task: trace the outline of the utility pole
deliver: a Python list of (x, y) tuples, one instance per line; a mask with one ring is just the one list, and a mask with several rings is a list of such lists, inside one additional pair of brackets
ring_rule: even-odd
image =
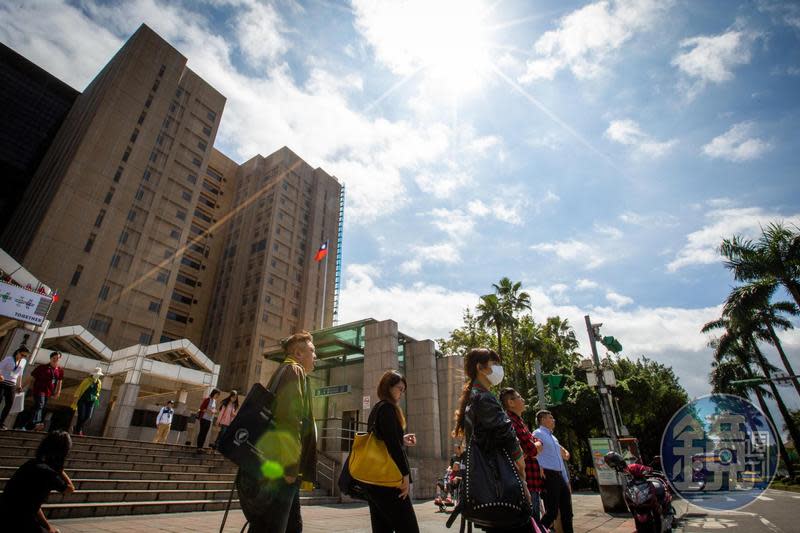
[(618, 435), (616, 429), (616, 424), (613, 418), (613, 413), (610, 398), (610, 393), (604, 381), (603, 374), (601, 369), (599, 357), (596, 344), (596, 339), (599, 334), (599, 327), (603, 324), (592, 324), (589, 315), (585, 315), (585, 321), (590, 342), (595, 369), (597, 370), (598, 386), (600, 401), (601, 414), (606, 434), (611, 438), (614, 450), (618, 452)]
[(538, 401), (538, 409), (542, 410), (546, 409), (546, 404), (544, 394), (544, 387), (542, 373), (541, 363), (541, 359), (537, 357), (534, 362), (534, 368), (537, 391)]

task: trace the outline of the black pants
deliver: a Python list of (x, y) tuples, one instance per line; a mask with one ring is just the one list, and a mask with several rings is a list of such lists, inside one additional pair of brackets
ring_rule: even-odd
[(197, 448), (204, 448), (205, 441), (211, 425), (211, 421), (201, 418), (199, 420), (200, 425), (197, 440)]
[(410, 497), (398, 498), (399, 490), (394, 488), (371, 486), (367, 489), (371, 523), (373, 533), (420, 533), (416, 517)]
[(1, 413), (0, 414), (0, 426), (3, 426), (12, 406), (15, 394), (15, 386), (5, 383), (0, 383), (0, 394), (2, 394), (2, 401), (4, 401), (4, 405)]
[[(243, 502), (242, 510), (249, 523), (248, 533), (302, 533), (303, 525), (300, 510), (299, 481), (289, 485), (279, 478), (279, 480), (267, 482), (261, 490), (260, 494), (253, 499)], [(260, 504), (259, 499), (266, 494), (270, 497), (263, 498), (264, 504)]]
[(74, 432), (78, 434), (82, 433), (85, 423), (92, 417), (94, 406), (94, 401), (79, 401), (77, 404), (77, 420), (75, 426)]
[(29, 422), (28, 421), (27, 429), (32, 430), (39, 424), (43, 424), (44, 420), (46, 406), (49, 398), (43, 394), (34, 395), (34, 403), (32, 407), (32, 415)]
[(571, 500), (571, 491), (560, 471), (545, 469), (544, 491), (543, 498), (545, 509), (545, 513), (541, 521), (544, 526), (550, 528), (555, 520), (560, 511), (562, 525), (564, 533), (573, 533), (573, 527), (572, 522), (573, 514)]

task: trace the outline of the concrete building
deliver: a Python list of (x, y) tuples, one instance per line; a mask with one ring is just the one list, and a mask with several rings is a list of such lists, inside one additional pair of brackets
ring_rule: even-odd
[[(2, 238), (18, 261), (60, 294), (60, 300), (49, 316), (54, 327), (82, 326), (112, 350), (187, 339), (223, 367), (220, 385), (245, 391), (270, 372), (260, 355), (264, 347), (297, 330), (318, 328), (332, 323), (341, 210), (341, 184), (321, 169), (314, 169), (285, 147), (266, 157), (259, 155), (240, 165), (213, 148), (226, 98), (186, 66), (187, 58), (143, 24), (74, 102), (48, 148)], [(328, 241), (329, 255), (324, 264), (312, 260), (321, 242)]]
[[(370, 318), (313, 332), (318, 361), (315, 370), (309, 377), (314, 392), (313, 407), (318, 426), (320, 452), (338, 465), (342, 464), (351, 448), (354, 432), (366, 430), (366, 422), (373, 406), (378, 402), (377, 385), (387, 369), (398, 369), (406, 378), (408, 386), (402, 406), (406, 415), (408, 431), (417, 434), (417, 445), (408, 451), (414, 479), (414, 497), (425, 498), (434, 496), (436, 479), (442, 476), (456, 441), (451, 437), (454, 411), (463, 386), (463, 358), (459, 356), (444, 357), (436, 350), (433, 340), (417, 340), (399, 331), (397, 322), (391, 320), (378, 321)], [(264, 357), (274, 362), (282, 361), (283, 351), (276, 345), (264, 353)], [(325, 469), (318, 469), (320, 480), (324, 487), (328, 482)]]

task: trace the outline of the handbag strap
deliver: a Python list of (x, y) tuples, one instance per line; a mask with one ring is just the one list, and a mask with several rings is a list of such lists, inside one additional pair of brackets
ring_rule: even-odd
[(276, 396), (277, 389), (279, 385), (283, 375), (286, 371), (290, 364), (284, 364), (282, 363), (279, 368), (277, 372), (272, 376), (267, 386), (267, 390)]

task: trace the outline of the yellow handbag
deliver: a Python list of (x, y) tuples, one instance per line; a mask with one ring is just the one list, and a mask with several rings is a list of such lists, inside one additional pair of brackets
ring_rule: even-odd
[(364, 483), (386, 487), (398, 488), (402, 485), (403, 477), (398, 467), (389, 454), (385, 443), (371, 433), (359, 433), (355, 435), (349, 458), (349, 468), (351, 476), (355, 479)]

